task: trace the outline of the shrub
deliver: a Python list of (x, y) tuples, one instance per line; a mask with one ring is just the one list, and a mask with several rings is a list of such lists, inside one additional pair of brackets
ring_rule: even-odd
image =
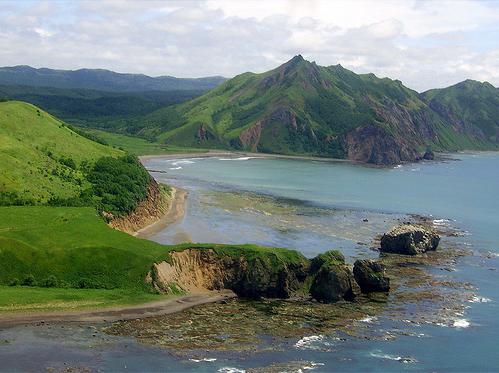
[(13, 278), (13, 280), (12, 278), (8, 284), (10, 286), (19, 286), (20, 284), (20, 282), (18, 278)]
[(36, 285), (36, 281), (33, 275), (31, 274), (29, 274), (24, 277), (21, 283), (21, 285), (26, 286), (34, 286)]
[(41, 287), (56, 287), (58, 286), (58, 282), (57, 278), (53, 275), (52, 275), (42, 280), (40, 284)]

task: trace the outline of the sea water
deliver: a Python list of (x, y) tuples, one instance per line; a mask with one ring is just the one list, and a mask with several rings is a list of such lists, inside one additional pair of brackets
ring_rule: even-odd
[[(343, 163), (249, 157), (168, 159), (156, 158), (146, 161), (146, 167), (167, 173), (153, 173), (156, 179), (187, 190), (189, 194), (185, 214), (181, 220), (151, 238), (166, 245), (185, 241), (202, 242), (252, 243), (298, 249), (309, 257), (332, 248), (342, 249), (350, 263), (357, 257), (376, 257), (374, 238), (394, 225), (410, 219), (410, 214), (429, 216), (437, 225), (458, 231), (453, 243), (469, 250), (469, 254), (456, 260), (451, 273), (435, 268), (436, 275), (469, 284), (469, 296), (462, 310), (437, 323), (413, 323), (394, 318), (387, 314), (367, 315), (356, 321), (357, 325), (387, 338), (360, 338), (313, 333), (285, 340), (277, 351), (272, 348), (272, 338), (259, 352), (229, 353), (206, 349), (192, 358), (174, 351), (141, 344), (133, 339), (97, 334), (87, 326), (18, 328), (0, 331), (0, 340), (6, 339), (10, 343), (0, 344), (1, 370), (38, 371), (40, 367), (60, 369), (80, 364), (101, 371), (241, 372), (264, 367), (264, 371), (324, 372), (337, 371), (439, 371), (499, 371), (499, 213), (499, 154), (495, 153), (457, 154), (445, 161), (402, 165), (390, 168), (375, 168)], [(432, 312), (429, 305), (413, 312)], [(28, 355), (31, 359), (29, 365), (21, 358)], [(395, 332), (397, 338), (389, 338)]]

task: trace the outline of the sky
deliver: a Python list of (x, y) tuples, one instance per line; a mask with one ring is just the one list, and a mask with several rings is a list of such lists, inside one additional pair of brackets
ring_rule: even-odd
[(25, 65), (63, 69), (102, 68), (120, 72), (141, 73), (153, 76), (166, 75), (181, 77), (220, 76), (231, 77), (247, 71), (262, 72), (276, 67), (298, 54), (310, 61), (326, 66), (339, 64), (358, 73), (374, 72), (377, 76), (399, 79), (407, 86), (418, 91), (448, 86), (468, 78), (499, 85), (499, 1), (435, 0), (412, 1), (316, 0), (301, 1), (281, 0), (246, 1), (242, 0), (164, 1), (86, 0), (74, 1), (14, 1), (0, 0), (0, 66)]

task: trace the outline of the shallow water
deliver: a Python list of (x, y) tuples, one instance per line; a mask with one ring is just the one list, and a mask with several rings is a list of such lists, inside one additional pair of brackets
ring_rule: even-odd
[[(377, 257), (374, 238), (398, 222), (412, 219), (409, 214), (432, 215), (435, 225), (458, 234), (443, 240), (441, 253), (424, 265), (409, 266), (398, 277), (414, 276), (393, 293), (389, 302), (373, 308), (342, 312), (356, 317), (347, 327), (336, 327), (337, 319), (328, 318), (328, 312), (337, 315), (337, 308), (305, 310), (257, 303), (207, 305), (167, 319), (144, 323), (137, 329), (145, 333), (133, 334), (138, 338), (111, 336), (85, 325), (44, 326), (8, 329), (0, 332), (0, 371), (41, 371), (48, 367), (60, 372), (70, 367), (77, 371), (181, 371), (231, 372), (254, 371), (296, 372), (310, 370), (321, 372), (338, 371), (499, 371), (498, 272), (499, 260), (499, 154), (458, 155), (455, 160), (407, 165), (389, 169), (371, 168), (342, 163), (273, 159), (150, 159), (145, 166), (169, 172), (153, 174), (157, 179), (187, 189), (189, 193), (185, 218), (152, 237), (158, 242), (173, 243), (186, 241), (247, 243), (296, 248), (309, 257), (331, 248), (341, 248), (351, 263), (355, 257)], [(295, 317), (288, 319), (298, 323), (282, 326), (288, 316), (304, 313), (306, 324)], [(243, 328), (245, 316), (254, 322), (252, 328)], [(225, 342), (234, 340), (242, 347), (235, 349)], [(467, 255), (445, 254), (464, 251)]]

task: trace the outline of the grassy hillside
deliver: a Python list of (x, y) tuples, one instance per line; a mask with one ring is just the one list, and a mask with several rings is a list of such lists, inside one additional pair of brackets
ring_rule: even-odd
[[(309, 154), (385, 164), (417, 160), (428, 147), (437, 150), (455, 150), (469, 148), (497, 148), (498, 144), (495, 139), (476, 136), (475, 123), (458, 131), (446, 118), (427, 104), (424, 97), (402, 85), (400, 81), (385, 78), (381, 79), (372, 74), (357, 75), (339, 65), (324, 67), (305, 61), (301, 56), (297, 56), (275, 69), (262, 74), (244, 73), (226, 82), (204, 95), (188, 102), (159, 110), (129, 126), (131, 132), (169, 144), (193, 147), (212, 147), (289, 154)], [(486, 107), (495, 102), (485, 102)]]
[(454, 128), (458, 131), (474, 130), (475, 137), (483, 139), (484, 141), (499, 142), (499, 89), (486, 82), (482, 83), (471, 80), (465, 81), (444, 89), (434, 89), (423, 93), (422, 96), (432, 109), (438, 112)]
[(52, 196), (66, 198), (75, 196), (82, 190), (90, 186), (81, 170), (81, 165), (94, 163), (99, 158), (105, 156), (115, 157), (125, 155), (122, 151), (95, 142), (76, 133), (61, 121), (32, 105), (16, 101), (0, 102), (0, 162), (2, 166), (2, 174), (0, 178), (0, 193), (6, 193), (15, 192), (22, 199), (32, 200), (36, 203), (46, 203)]
[(161, 245), (151, 241), (136, 238), (108, 227), (93, 208), (48, 207), (44, 206), (10, 206), (0, 208), (0, 312), (5, 311), (88, 308), (143, 302), (160, 298), (144, 280), (153, 263), (169, 259), (170, 250), (179, 251), (194, 247), (213, 250), (218, 253), (238, 257), (244, 254), (249, 259), (259, 257), (273, 261), (300, 263), (304, 257), (295, 251), (246, 245), (187, 244), (171, 246)]
[(175, 153), (187, 153), (206, 152), (208, 149), (197, 148), (193, 147), (184, 147), (164, 144), (157, 141), (150, 141), (139, 137), (127, 135), (89, 128), (80, 129), (90, 135), (95, 136), (108, 144), (134, 155), (155, 155)]

